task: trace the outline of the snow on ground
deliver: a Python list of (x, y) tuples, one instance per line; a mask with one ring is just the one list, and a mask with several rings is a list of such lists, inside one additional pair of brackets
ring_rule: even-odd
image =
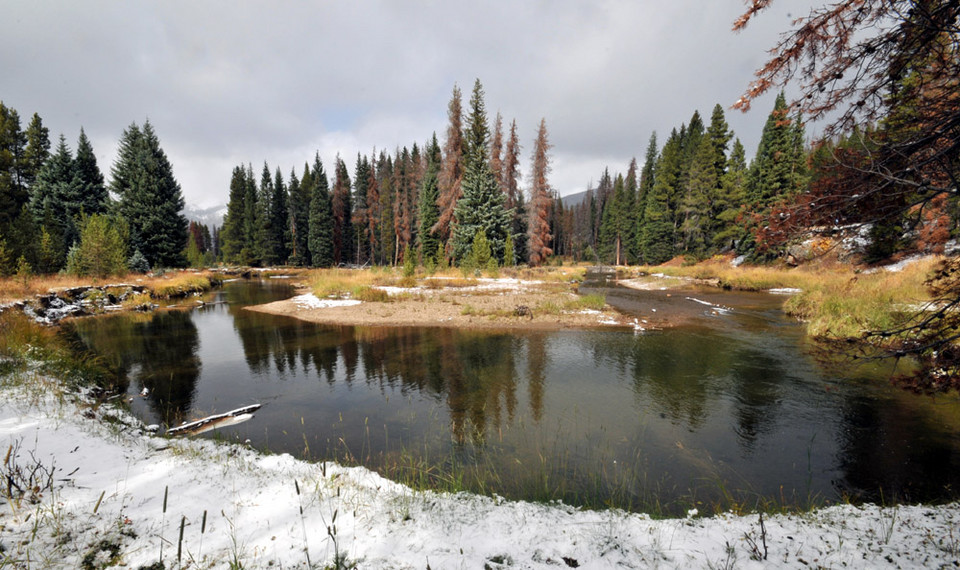
[(312, 309), (359, 305), (362, 301), (347, 299), (321, 299), (310, 293), (296, 296), (291, 299), (299, 308)]
[(237, 561), (245, 568), (324, 568), (338, 556), (363, 568), (752, 568), (931, 567), (953, 566), (960, 558), (960, 503), (941, 507), (903, 506), (890, 508), (841, 506), (804, 514), (765, 517), (762, 532), (759, 515), (700, 518), (693, 511), (686, 519), (662, 520), (614, 511), (583, 511), (558, 504), (545, 505), (460, 494), (416, 492), (365, 469), (305, 463), (286, 455), (262, 455), (239, 445), (217, 444), (207, 440), (166, 439), (146, 434), (134, 420), (107, 408), (78, 407), (47, 395), (28, 405), (22, 388), (0, 391), (0, 446), (13, 449), (4, 467), (56, 466), (53, 490), (42, 491), (37, 503), (0, 499), (0, 567), (51, 568), (108, 567), (119, 563), (134, 569), (163, 560), (166, 568), (224, 568)]
[[(373, 286), (392, 296), (411, 293), (426, 294), (431, 294), (435, 292), (454, 292), (463, 293), (483, 291), (509, 291), (518, 292), (543, 284), (543, 281), (513, 279), (513, 278), (477, 278), (472, 280), (477, 284), (467, 286), (438, 289), (420, 286), (407, 288), (394, 286)], [(456, 278), (441, 276), (428, 278), (436, 281), (455, 280)]]

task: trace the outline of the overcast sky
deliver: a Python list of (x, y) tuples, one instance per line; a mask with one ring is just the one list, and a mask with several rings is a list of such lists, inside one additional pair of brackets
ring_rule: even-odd
[(808, 13), (809, 0), (781, 0), (738, 35), (729, 30), (744, 7), (743, 0), (667, 0), (498, 2), (439, 0), (407, 1), (116, 1), (6, 1), (0, 21), (0, 100), (19, 111), (24, 129), (34, 111), (41, 115), (54, 143), (61, 132), (74, 149), (81, 125), (94, 145), (101, 168), (107, 177), (124, 127), (150, 119), (171, 161), (187, 202), (207, 207), (226, 202), (232, 167), (250, 162), (258, 176), (264, 160), (287, 175), (294, 166), (298, 174), (318, 150), (328, 170), (338, 152), (353, 171), (356, 154), (424, 143), (435, 131), (442, 144), (447, 123), (446, 109), (455, 83), (462, 87), (465, 109), (475, 78), (483, 82), (490, 121), (499, 110), (507, 123), (516, 118), (522, 149), (524, 188), (539, 119), (545, 117), (553, 146), (551, 185), (563, 195), (584, 190), (609, 166), (612, 171), (625, 171), (632, 156), (641, 161), (652, 131), (661, 139), (698, 109), (707, 121), (716, 102), (727, 108), (727, 120), (752, 156), (774, 98), (759, 100), (749, 114), (730, 110), (791, 18)]

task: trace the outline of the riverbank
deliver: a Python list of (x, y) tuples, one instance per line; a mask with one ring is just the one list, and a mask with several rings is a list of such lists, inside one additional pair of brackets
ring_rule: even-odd
[(363, 468), (310, 464), (285, 455), (262, 455), (240, 445), (152, 436), (132, 418), (108, 406), (98, 406), (82, 397), (61, 393), (56, 383), (34, 377), (13, 382), (7, 376), (0, 391), (0, 446), (7, 448), (3, 474), (35, 475), (35, 489), (4, 494), (0, 501), (0, 566), (35, 568), (103, 568), (121, 565), (132, 568), (306, 567), (425, 568), (689, 567), (693, 568), (922, 567), (940, 567), (960, 561), (960, 504), (937, 506), (838, 506), (801, 514), (732, 516), (702, 517), (692, 511), (687, 518), (662, 520), (616, 511), (583, 511), (558, 504), (535, 504), (469, 495), (410, 490)]

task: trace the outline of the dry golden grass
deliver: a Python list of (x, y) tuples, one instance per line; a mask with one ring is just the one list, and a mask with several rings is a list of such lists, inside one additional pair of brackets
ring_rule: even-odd
[(208, 290), (222, 281), (222, 277), (214, 272), (198, 272), (189, 271), (172, 271), (160, 276), (147, 276), (134, 273), (98, 281), (91, 278), (69, 275), (51, 275), (35, 276), (25, 281), (17, 277), (0, 278), (0, 303), (7, 303), (49, 293), (51, 290), (94, 285), (102, 286), (117, 283), (131, 283), (145, 286), (155, 298), (164, 298)]
[(925, 282), (939, 263), (939, 259), (932, 258), (912, 263), (900, 271), (894, 272), (882, 270), (867, 274), (863, 273), (845, 278), (838, 274), (809, 286), (786, 302), (784, 309), (787, 313), (806, 321), (808, 334), (821, 338), (857, 338), (867, 331), (888, 330), (899, 326), (916, 313), (923, 303), (930, 299)]

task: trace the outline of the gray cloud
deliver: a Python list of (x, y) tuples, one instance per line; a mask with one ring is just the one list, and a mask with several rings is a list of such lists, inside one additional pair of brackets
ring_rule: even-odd
[[(529, 153), (541, 117), (546, 118), (554, 149), (553, 186), (564, 193), (582, 190), (608, 165), (614, 171), (624, 171), (631, 157), (641, 158), (652, 130), (664, 137), (697, 109), (707, 117), (716, 102), (727, 108), (739, 97), (779, 33), (790, 25), (785, 9), (777, 5), (739, 36), (729, 30), (744, 4), (739, 0), (694, 0), (487, 2), (436, 1), (402, 2), (246, 2), (169, 0), (153, 2), (98, 1), (60, 2), (37, 0), (7, 6), (0, 27), (0, 67), (5, 75), (0, 99), (21, 112), (24, 124), (37, 111), (55, 136), (62, 131), (72, 143), (83, 125), (106, 173), (113, 162), (117, 138), (129, 123), (151, 119), (169, 156), (188, 201), (207, 205), (225, 201), (232, 166), (250, 161), (258, 172), (264, 160), (288, 173), (319, 152), (328, 166), (339, 152), (351, 166), (357, 153), (423, 142), (435, 131), (442, 140), (446, 124), (446, 108), (454, 83), (461, 85), (465, 104), (476, 77), (483, 81), (490, 117), (500, 110), (507, 125), (515, 117), (524, 149)], [(749, 115), (728, 111), (728, 121), (752, 153), (772, 100), (760, 102)]]

